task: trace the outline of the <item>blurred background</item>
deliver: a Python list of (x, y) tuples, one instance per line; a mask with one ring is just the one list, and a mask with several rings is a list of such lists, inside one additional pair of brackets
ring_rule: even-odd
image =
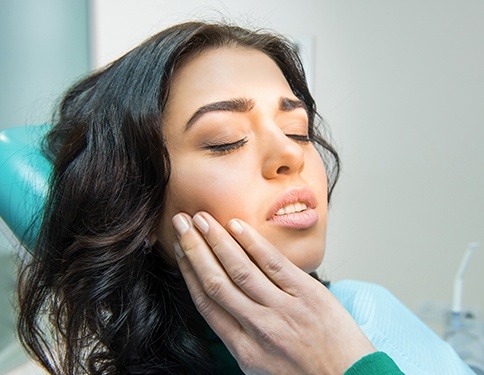
[[(3, 0), (0, 16), (0, 129), (48, 122), (54, 105), (68, 85), (84, 74), (113, 60), (162, 28), (189, 19), (230, 20), (243, 26), (269, 28), (291, 37), (300, 44), (318, 108), (329, 125), (344, 166), (331, 205), (326, 257), (320, 272), (329, 280), (360, 279), (384, 285), (441, 335), (445, 327), (445, 314), (451, 305), (454, 276), (468, 243), (480, 242), (465, 273), (463, 304), (481, 322), (484, 309), (484, 48), (484, 2), (476, 0), (444, 1), (349, 0), (343, 2), (335, 0), (249, 0), (243, 1), (89, 0)], [(15, 341), (12, 303), (18, 252), (5, 225), (0, 238), (0, 373), (5, 374), (27, 361)], [(21, 367), (16, 374), (41, 373), (33, 368)]]

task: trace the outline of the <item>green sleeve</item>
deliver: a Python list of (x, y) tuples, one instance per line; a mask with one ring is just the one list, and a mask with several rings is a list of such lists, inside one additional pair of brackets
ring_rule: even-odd
[(343, 375), (372, 375), (376, 374), (381, 375), (400, 375), (404, 374), (398, 367), (392, 359), (386, 354), (382, 352), (376, 352), (366, 356), (362, 358), (350, 367)]

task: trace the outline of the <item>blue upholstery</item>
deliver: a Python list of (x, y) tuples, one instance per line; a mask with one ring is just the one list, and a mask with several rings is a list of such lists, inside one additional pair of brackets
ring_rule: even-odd
[(48, 181), (51, 170), (51, 165), (44, 157), (40, 149), (40, 142), (49, 127), (47, 124), (38, 126), (24, 126), (7, 129), (0, 132), (0, 216), (17, 238), (28, 250), (31, 246), (37, 233), (40, 222), (40, 216), (47, 191)]
[(462, 360), (450, 345), (439, 337), (393, 295), (383, 287), (375, 284), (351, 280), (343, 280), (331, 284), (330, 290), (348, 311), (375, 347), (375, 348), (388, 354), (405, 374), (414, 375), (446, 374), (451, 375), (474, 375), (473, 371)]

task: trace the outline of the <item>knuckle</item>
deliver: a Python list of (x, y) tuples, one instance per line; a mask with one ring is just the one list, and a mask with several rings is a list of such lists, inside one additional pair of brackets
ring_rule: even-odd
[(180, 245), (185, 253), (190, 253), (196, 250), (198, 247), (199, 246), (197, 241), (196, 241), (192, 238), (182, 238), (184, 239), (180, 240)]
[(278, 336), (272, 329), (265, 327), (259, 327), (257, 334), (258, 337), (260, 342), (264, 348), (270, 349), (276, 347), (279, 342), (280, 341)]
[(213, 234), (210, 239), (210, 245), (215, 252), (216, 252), (224, 248), (224, 242), (222, 236), (218, 234)]
[(247, 374), (254, 373), (256, 369), (255, 366), (256, 361), (252, 352), (250, 351), (245, 348), (243, 349), (237, 350), (235, 356), (240, 367), (243, 372)]
[(204, 290), (208, 297), (212, 299), (217, 299), (215, 298), (219, 297), (223, 287), (224, 279), (219, 275), (215, 275), (204, 280), (203, 285)]
[(207, 298), (207, 296), (201, 293), (199, 293), (193, 297), (193, 301), (197, 309), (202, 316), (208, 316), (211, 312), (213, 308), (213, 301)]
[(282, 271), (283, 267), (283, 263), (281, 259), (279, 258), (270, 258), (265, 264), (264, 270), (265, 270), (269, 277), (272, 277), (278, 274)]
[(238, 266), (230, 271), (230, 275), (232, 280), (238, 285), (241, 286), (245, 286), (248, 282), (250, 279), (251, 273), (249, 269), (245, 266)]
[(250, 319), (249, 325), (251, 326), (252, 336), (259, 345), (262, 348), (266, 351), (272, 351), (277, 348), (281, 345), (282, 338), (280, 330), (281, 327), (279, 319), (262, 322), (260, 318), (256, 318), (256, 314), (255, 313), (253, 319)]

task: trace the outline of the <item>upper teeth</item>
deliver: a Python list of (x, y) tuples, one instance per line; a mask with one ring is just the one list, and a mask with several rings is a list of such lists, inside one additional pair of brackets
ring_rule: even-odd
[(299, 202), (293, 204), (289, 204), (279, 209), (276, 213), (276, 215), (280, 216), (281, 215), (289, 214), (306, 210), (307, 208), (306, 204)]

